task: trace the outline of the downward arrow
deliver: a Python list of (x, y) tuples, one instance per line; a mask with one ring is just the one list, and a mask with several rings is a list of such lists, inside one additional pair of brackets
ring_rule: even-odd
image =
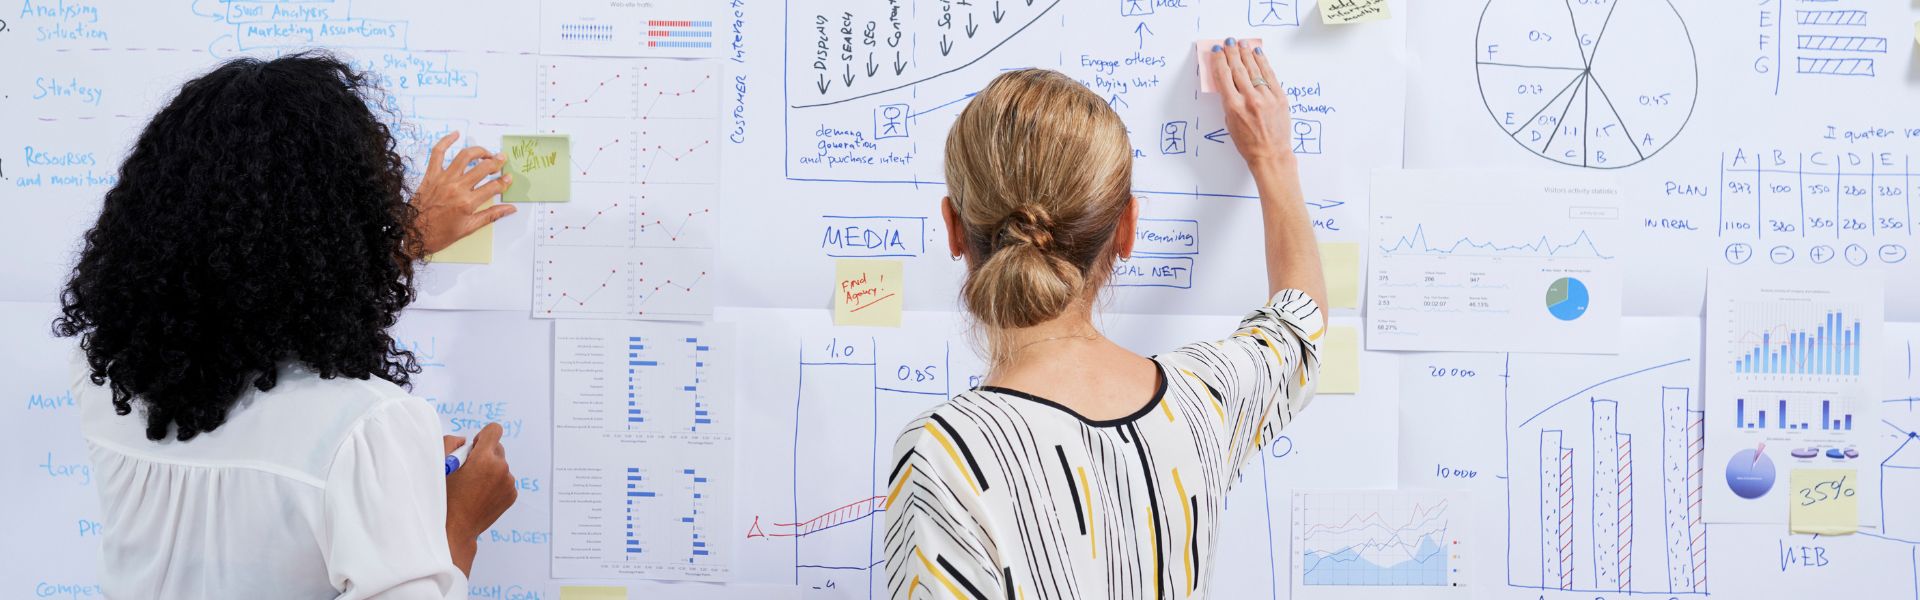
[(819, 76), (817, 87), (822, 94), (826, 94), (832, 81), (824, 75), (824, 73)]
[(877, 72), (880, 66), (873, 61), (873, 54), (869, 52), (866, 68), (866, 73), (869, 78), (872, 78)]
[(940, 55), (945, 56), (949, 55), (953, 46), (947, 37), (943, 34), (939, 43)]
[(1000, 8), (1000, 3), (996, 0), (992, 14), (993, 21), (997, 24), (1001, 22), (1005, 15), (1005, 11)]
[(908, 66), (907, 63), (902, 62), (900, 53), (896, 51), (896, 56), (893, 65), (896, 75), (899, 75), (904, 72), (905, 68)]
[(849, 87), (851, 87), (855, 77), (849, 63), (845, 68), (845, 72), (843, 78), (844, 83)]
[(975, 33), (977, 32), (978, 28), (973, 19), (972, 13), (968, 13), (968, 21), (965, 29), (967, 37), (970, 38), (974, 37)]
[(1231, 135), (1223, 128), (1202, 136), (1207, 140), (1217, 143), (1227, 143), (1221, 138), (1225, 138)]

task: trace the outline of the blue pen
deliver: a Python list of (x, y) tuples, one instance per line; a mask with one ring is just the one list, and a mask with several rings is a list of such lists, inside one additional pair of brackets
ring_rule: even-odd
[(445, 458), (445, 474), (450, 475), (456, 471), (464, 463), (469, 451), (473, 444), (470, 442), (461, 446)]

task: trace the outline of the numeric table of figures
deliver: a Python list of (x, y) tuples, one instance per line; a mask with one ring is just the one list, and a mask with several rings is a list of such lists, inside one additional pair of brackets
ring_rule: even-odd
[(1892, 152), (1751, 150), (1743, 149), (1723, 153), (1719, 168), (1717, 234), (1725, 244), (1724, 259), (1731, 264), (1757, 263), (1866, 266), (1872, 264), (1896, 264), (1904, 262), (1914, 241), (1914, 210), (1910, 199), (1920, 188), (1911, 156)]

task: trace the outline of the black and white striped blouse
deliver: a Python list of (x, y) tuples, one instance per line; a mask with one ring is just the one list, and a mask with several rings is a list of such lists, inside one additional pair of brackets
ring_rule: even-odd
[(1051, 401), (1014, 390), (986, 387), (960, 394), (910, 424), (896, 444), (886, 503), (885, 564), (891, 598), (1046, 600), (1090, 598), (1137, 599), (1203, 598), (1224, 500), (1239, 468), (1302, 409), (1312, 396), (1319, 367), (1318, 344), (1325, 324), (1312, 298), (1290, 289), (1244, 319), (1235, 335), (1223, 341), (1194, 343), (1153, 359), (1160, 369), (1160, 387), (1153, 400), (1133, 415), (1107, 421), (1089, 421)]

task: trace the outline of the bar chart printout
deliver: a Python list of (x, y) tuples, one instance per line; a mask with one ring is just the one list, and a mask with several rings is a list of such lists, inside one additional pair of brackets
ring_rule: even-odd
[(1456, 494), (1432, 491), (1404, 490), (1330, 491), (1296, 491), (1292, 498), (1293, 576), (1295, 598), (1468, 598), (1468, 573), (1463, 559), (1466, 533), (1472, 528), (1467, 502)]
[(731, 333), (725, 326), (618, 321), (565, 321), (555, 324), (554, 436), (552, 569), (555, 577), (725, 580), (732, 566), (724, 522), (730, 516), (733, 479), (733, 413), (726, 369), (730, 362)]
[[(1709, 443), (1704, 463), (1709, 469), (1706, 499), (1714, 522), (1781, 523), (1788, 518), (1786, 488), (1795, 470), (1842, 468), (1865, 461), (1860, 453), (1872, 442), (1872, 425), (1880, 423), (1877, 381), (1885, 305), (1884, 282), (1877, 273), (1800, 271), (1752, 273), (1739, 271), (1715, 272), (1710, 278), (1706, 331)], [(1877, 499), (1877, 482), (1862, 478), (1858, 495)]]

